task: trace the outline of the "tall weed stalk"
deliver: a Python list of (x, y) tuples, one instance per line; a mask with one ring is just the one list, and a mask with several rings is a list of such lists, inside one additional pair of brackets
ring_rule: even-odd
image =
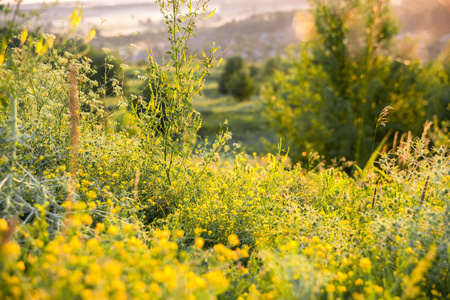
[(138, 118), (141, 131), (140, 144), (145, 153), (151, 153), (154, 160), (151, 164), (157, 163), (164, 172), (167, 184), (170, 187), (174, 181), (174, 176), (180, 176), (179, 171), (174, 172), (174, 163), (178, 164), (176, 170), (181, 170), (192, 152), (196, 142), (197, 132), (201, 125), (199, 114), (194, 108), (192, 104), (195, 95), (201, 91), (205, 78), (214, 64), (220, 63), (215, 54), (219, 48), (212, 46), (208, 54), (203, 53), (203, 57), (200, 61), (195, 55), (189, 53), (188, 45), (190, 38), (194, 36), (194, 32), (197, 22), (212, 16), (214, 12), (207, 14), (209, 0), (203, 0), (194, 2), (185, 0), (169, 1), (157, 0), (158, 4), (168, 29), (170, 48), (166, 53), (169, 59), (163, 56), (161, 65), (153, 56), (151, 48), (148, 53), (149, 67), (148, 81), (149, 93), (147, 102), (141, 98), (136, 104), (132, 104), (134, 113)]

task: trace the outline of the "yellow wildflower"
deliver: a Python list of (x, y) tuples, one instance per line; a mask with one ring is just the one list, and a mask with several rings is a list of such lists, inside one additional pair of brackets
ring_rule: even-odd
[(103, 268), (106, 275), (110, 278), (117, 278), (121, 276), (122, 272), (122, 268), (119, 262), (115, 261), (109, 261), (104, 264), (104, 268)]
[(202, 249), (204, 244), (204, 242), (203, 238), (196, 238), (195, 243), (195, 247), (199, 248), (197, 249)]
[(93, 40), (96, 36), (96, 32), (95, 29), (91, 29), (88, 35), (86, 36), (85, 41), (87, 43), (88, 43)]
[(95, 191), (91, 190), (87, 192), (86, 192), (85, 196), (86, 194), (86, 196), (89, 200), (93, 200), (97, 198), (97, 193)]
[(124, 224), (123, 231), (128, 234), (129, 234), (133, 233), (133, 229), (131, 225), (130, 224), (126, 224), (125, 226)]
[(108, 227), (107, 232), (108, 234), (112, 235), (116, 235), (118, 232), (118, 228), (113, 225), (112, 225)]
[(314, 244), (320, 243), (320, 238), (316, 236), (315, 236), (311, 239), (311, 243)]
[(406, 286), (403, 292), (404, 292), (405, 298), (416, 298), (420, 292), (420, 288), (416, 286), (422, 279), (424, 274), (427, 272), (431, 265), (431, 264), (435, 257), (436, 253), (436, 248), (433, 244), (425, 257), (421, 260), (412, 272), (410, 276), (406, 280)]
[(95, 229), (95, 230), (100, 232), (104, 230), (105, 230), (105, 225), (102, 223), (97, 223)]
[(332, 284), (326, 286), (326, 291), (329, 293), (334, 293), (336, 291), (336, 287)]
[(94, 239), (90, 239), (87, 243), (87, 247), (90, 249), (95, 248), (99, 243), (97, 239), (93, 238)]
[(122, 281), (118, 279), (114, 279), (111, 283), (111, 288), (116, 291), (121, 292), (125, 291), (126, 289), (125, 285)]
[(4, 232), (8, 231), (9, 226), (8, 225), (7, 221), (3, 219), (0, 219), (0, 232)]
[(228, 287), (229, 283), (228, 279), (219, 271), (213, 271), (206, 274), (205, 273), (205, 278), (208, 283), (219, 291), (225, 290)]
[(149, 288), (150, 292), (153, 292), (151, 293), (158, 295), (156, 296), (160, 297), (162, 293), (161, 289), (157, 283), (154, 282), (150, 284)]
[(370, 269), (372, 265), (372, 261), (371, 263), (370, 259), (366, 258), (362, 258), (360, 261), (360, 267), (365, 270), (370, 270)]
[(353, 299), (358, 300), (365, 300), (365, 298), (363, 294), (355, 293), (352, 294), (353, 298)]
[(77, 27), (80, 22), (82, 17), (82, 13), (77, 9), (75, 9), (69, 19), (69, 21), (73, 27)]
[(24, 27), (22, 33), (20, 35), (20, 43), (22, 44), (26, 42), (28, 35), (28, 31), (26, 27)]
[(16, 260), (19, 256), (21, 252), (20, 246), (18, 244), (11, 242), (7, 242), (0, 246), (0, 253), (6, 257), (8, 259), (12, 260)]
[(347, 274), (341, 273), (343, 272), (338, 271), (337, 274), (337, 279), (342, 282), (343, 281), (344, 281), (348, 278)]
[(406, 253), (409, 254), (414, 254), (414, 251), (411, 247), (407, 247), (405, 250)]
[(364, 284), (364, 281), (360, 278), (359, 278), (355, 281), (355, 285), (358, 286), (360, 286)]
[(22, 271), (26, 270), (25, 269), (25, 265), (23, 261), (19, 261), (16, 265), (17, 269), (21, 270)]
[(138, 291), (142, 291), (144, 290), (146, 286), (144, 282), (140, 281), (138, 281), (134, 283), (134, 289)]
[(228, 237), (228, 242), (231, 246), (235, 246), (239, 244), (240, 242), (237, 236), (238, 235), (232, 234), (231, 233)]
[(93, 220), (91, 216), (88, 214), (85, 214), (81, 215), (80, 219), (82, 223), (86, 225), (90, 225), (91, 224)]
[(82, 300), (83, 299), (87, 299), (85, 300), (93, 299), (93, 294), (92, 290), (88, 289), (84, 289), (81, 293)]
[(384, 289), (380, 286), (376, 285), (374, 285), (374, 291), (378, 293), (382, 293)]
[(314, 254), (315, 253), (313, 249), (309, 247), (306, 247), (303, 251), (303, 253), (309, 256), (313, 256)]
[(339, 292), (343, 292), (342, 293), (347, 291), (347, 288), (344, 286), (338, 286), (337, 289)]

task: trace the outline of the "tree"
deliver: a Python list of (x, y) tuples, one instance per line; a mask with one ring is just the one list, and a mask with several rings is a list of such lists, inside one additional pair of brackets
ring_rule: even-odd
[(241, 70), (234, 73), (231, 77), (228, 83), (230, 91), (229, 89), (230, 94), (238, 100), (241, 101), (248, 99), (256, 92), (256, 86), (255, 81), (246, 70)]
[(235, 56), (228, 59), (221, 77), (219, 81), (219, 92), (223, 94), (231, 94), (235, 98), (240, 101), (248, 99), (257, 91), (256, 82), (255, 78), (259, 77), (258, 76), (257, 68), (250, 68), (246, 66), (242, 57), (238, 56)]
[(220, 93), (224, 94), (228, 94), (230, 91), (230, 87), (229, 83), (232, 76), (243, 69), (244, 63), (242, 57), (238, 56), (234, 56), (227, 59), (224, 69), (219, 82), (219, 87), (218, 89)]
[(350, 0), (330, 1), (311, 1), (315, 23), (316, 36), (314, 40), (302, 45), (298, 55), (290, 57), (293, 67), (287, 72), (276, 71), (266, 93), (267, 115), (270, 122), (290, 148), (290, 154), (294, 161), (303, 160), (306, 153), (318, 152), (328, 158), (341, 157), (356, 161), (360, 165), (364, 165), (376, 146), (389, 131), (384, 128), (377, 128), (377, 120), (380, 113), (386, 106), (391, 106), (395, 109), (390, 116), (390, 128), (399, 131), (411, 131), (418, 135), (425, 120), (425, 112), (427, 86), (422, 78), (423, 72), (419, 61), (405, 58), (400, 60), (395, 54), (392, 39), (397, 31), (387, 1), (379, 0), (368, 0), (354, 1)]

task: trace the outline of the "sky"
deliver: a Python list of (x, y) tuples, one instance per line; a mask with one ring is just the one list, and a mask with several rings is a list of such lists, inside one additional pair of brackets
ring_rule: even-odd
[[(128, 1), (124, 0), (97, 0), (93, 1), (85, 0), (76, 0), (78, 1), (70, 0), (60, 0), (56, 1), (56, 0), (52, 1), (46, 0), (47, 1), (39, 0), (22, 0), (22, 4), (31, 4), (42, 3), (44, 2), (48, 4), (52, 4), (56, 2), (62, 3), (66, 2), (71, 2), (75, 3), (79, 2), (80, 4), (87, 3), (93, 3), (93, 2), (105, 4), (112, 4), (112, 5), (121, 3), (125, 3)], [(149, 2), (153, 3), (156, 1), (150, 0), (133, 0), (133, 3), (135, 3), (144, 2), (142, 3)], [(0, 4), (10, 3), (14, 3), (17, 1), (13, 0), (0, 0)]]
[[(92, 2), (105, 3), (112, 4), (123, 3), (126, 1), (124, 0), (94, 0), (96, 1), (81, 0), (80, 3)], [(22, 0), (23, 5), (24, 4), (33, 4), (45, 2), (42, 0)], [(0, 0), (0, 4), (9, 3), (13, 3), (16, 1), (14, 0)], [(391, 0), (390, 2), (393, 4), (399, 4), (404, 0)], [(152, 0), (133, 0), (133, 2), (155, 2)], [(59, 0), (58, 2), (76, 2), (78, 1), (70, 0)], [(49, 1), (47, 0), (46, 3), (53, 3), (56, 1)], [(446, 1), (448, 0), (443, 0)]]
[[(79, 1), (69, 0), (58, 0), (57, 2), (63, 3), (66, 2), (77, 2), (82, 3), (91, 2), (96, 2), (106, 4), (114, 4), (127, 2), (124, 0), (97, 0), (93, 1), (83, 0)], [(47, 4), (51, 4), (56, 2), (56, 0), (55, 1), (31, 0), (23, 0), (22, 3), (25, 4), (33, 4), (46, 2)], [(13, 3), (16, 1), (14, 0), (0, 0), (0, 4), (9, 3)], [(151, 0), (133, 0), (134, 3), (141, 2), (155, 2)]]

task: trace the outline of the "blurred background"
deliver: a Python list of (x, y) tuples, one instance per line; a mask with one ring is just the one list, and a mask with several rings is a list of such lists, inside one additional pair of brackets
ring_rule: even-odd
[[(309, 15), (311, 7), (307, 0), (249, 0), (245, 1), (231, 0), (211, 0), (209, 7), (216, 10), (215, 16), (200, 24), (200, 28), (196, 39), (192, 41), (193, 49), (207, 49), (213, 41), (224, 48), (233, 42), (233, 46), (224, 56), (239, 54), (245, 59), (256, 62), (282, 54), (287, 46), (304, 40), (308, 31), (314, 26), (314, 20)], [(97, 47), (112, 47), (125, 46), (120, 54), (127, 54), (125, 47), (132, 43), (140, 47), (127, 59), (134, 61), (147, 58), (146, 52), (149, 42), (154, 51), (167, 49), (166, 28), (156, 2), (151, 0), (136, 0), (132, 1), (110, 0), (80, 1), (54, 1), (23, 0), (21, 9), (25, 12), (39, 12), (40, 18), (34, 18), (28, 21), (49, 31), (64, 31), (64, 22), (71, 14), (75, 7), (83, 6), (83, 18), (80, 24), (82, 30), (87, 31), (91, 28), (97, 28), (97, 38), (93, 44)], [(450, 0), (391, 0), (389, 4), (398, 27), (397, 38), (408, 37), (415, 45), (418, 56), (424, 60), (436, 57), (450, 38)], [(6, 4), (15, 1), (2, 1)]]
[[(263, 154), (273, 150), (281, 138), (292, 162), (305, 162), (315, 155), (329, 162), (348, 160), (364, 165), (374, 151), (390, 151), (416, 136), (429, 135), (433, 145), (448, 144), (448, 124), (450, 117), (450, 0), (360, 0), (331, 0), (327, 1), (287, 0), (210, 0), (209, 10), (217, 9), (214, 16), (198, 24), (196, 36), (191, 42), (190, 50), (194, 54), (208, 53), (213, 42), (223, 50), (229, 48), (222, 55), (225, 60), (207, 79), (204, 91), (193, 103), (202, 116), (204, 122), (198, 134), (203, 138), (214, 138), (222, 123), (226, 122), (233, 134), (233, 143), (239, 143), (243, 152)], [(91, 41), (89, 52), (95, 64), (102, 65), (105, 48), (117, 57), (116, 76), (120, 76), (120, 64), (125, 63), (132, 67), (124, 73), (124, 91), (129, 94), (142, 93), (142, 80), (135, 75), (145, 75), (148, 48), (152, 49), (155, 58), (161, 59), (169, 48), (166, 25), (154, 1), (127, 1), (111, 0), (46, 2), (23, 0), (19, 9), (28, 16), (22, 19), (23, 25), (59, 35), (68, 34), (68, 19), (76, 7), (83, 9), (78, 35), (83, 36), (94, 28), (97, 36)], [(117, 114), (118, 130), (127, 130), (133, 134), (133, 120), (123, 111)], [(110, 95), (107, 105), (114, 106), (114, 95)], [(0, 1), (4, 8), (15, 1)]]

